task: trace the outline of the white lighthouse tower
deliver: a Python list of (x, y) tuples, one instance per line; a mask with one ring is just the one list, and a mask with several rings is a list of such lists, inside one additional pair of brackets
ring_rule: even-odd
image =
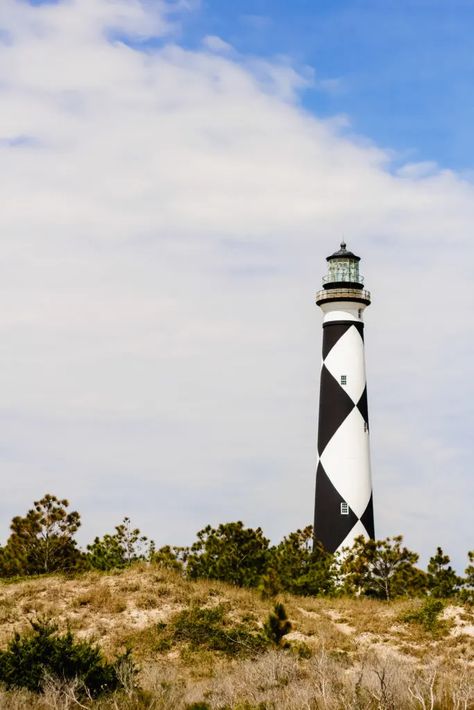
[(323, 279), (323, 289), (316, 293), (316, 302), (323, 312), (323, 337), (318, 436), (318, 464), (316, 478), (314, 537), (331, 553), (351, 544), (358, 535), (374, 538), (374, 526), (370, 461), (367, 395), (364, 350), (364, 333), (363, 312), (370, 303), (370, 293), (363, 288), (363, 279), (359, 274), (360, 257), (347, 250), (344, 241), (339, 250), (328, 257), (328, 273)]

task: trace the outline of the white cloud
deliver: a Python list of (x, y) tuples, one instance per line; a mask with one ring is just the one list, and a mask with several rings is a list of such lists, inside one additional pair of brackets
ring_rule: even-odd
[(400, 167), (396, 174), (402, 177), (415, 178), (419, 177), (424, 178), (430, 176), (436, 176), (440, 170), (439, 165), (433, 161), (422, 161), (424, 162), (406, 163)]
[(219, 37), (215, 35), (206, 35), (203, 40), (203, 46), (210, 50), (214, 52), (222, 52), (226, 53), (233, 50), (232, 45), (226, 42)]
[(452, 172), (407, 170), (390, 175), (390, 155), (369, 143), (345, 136), (337, 122), (319, 120), (300, 109), (296, 97), (308, 81), (287, 64), (187, 50), (174, 42), (138, 51), (122, 40), (177, 32), (165, 3), (83, 0), (33, 7), (17, 0), (2, 3), (0, 23), (9, 39), (0, 46), (0, 161), (2, 200), (0, 212), (1, 476), (12, 485), (2, 496), (3, 536), (10, 518), (47, 490), (69, 496), (84, 516), (84, 541), (114, 525), (126, 513), (159, 542), (186, 543), (203, 523), (242, 518), (276, 537), (312, 519), (320, 317), (312, 301), (329, 253), (343, 236), (360, 255), (375, 300), (366, 317), (378, 534), (406, 533), (411, 545), (426, 554), (440, 543), (460, 561), (472, 541), (472, 478), (466, 464), (472, 421), (471, 346), (473, 185)]
[(35, 39), (43, 43), (63, 39), (72, 42), (80, 42), (85, 43), (102, 39), (104, 32), (123, 31), (128, 37), (141, 38), (155, 37), (169, 33), (173, 26), (170, 20), (170, 15), (188, 6), (183, 2), (168, 2), (164, 0), (65, 0), (57, 2), (42, 4), (32, 9), (30, 4), (17, 0), (3, 0), (0, 10), (0, 22), (8, 37), (15, 42), (23, 40), (31, 41)]

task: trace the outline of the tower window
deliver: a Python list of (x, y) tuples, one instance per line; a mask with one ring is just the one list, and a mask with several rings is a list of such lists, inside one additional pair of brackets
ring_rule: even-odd
[(341, 385), (347, 385), (347, 375), (341, 375)]
[(341, 515), (349, 515), (349, 507), (347, 503), (346, 502), (342, 502), (340, 505), (340, 509)]
[(364, 432), (367, 432), (368, 430), (368, 426), (367, 422), (364, 421)]

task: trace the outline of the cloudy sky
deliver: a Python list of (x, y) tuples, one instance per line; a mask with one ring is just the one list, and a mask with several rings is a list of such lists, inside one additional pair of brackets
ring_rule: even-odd
[(441, 544), (461, 570), (474, 543), (472, 444), (474, 387), (471, 374), (473, 355), (474, 184), (472, 2), (431, 0), (335, 0), (321, 2), (286, 0), (177, 0), (61, 0), (54, 2), (0, 0), (0, 540), (6, 540), (10, 519), (47, 491), (66, 497), (83, 515), (82, 543), (113, 529), (125, 514), (158, 544), (189, 544), (204, 524), (238, 519), (263, 528), (273, 540), (312, 521), (322, 317), (313, 301), (325, 269), (325, 258), (344, 238), (358, 255), (373, 302), (365, 317), (377, 536), (403, 533), (407, 544), (426, 558)]

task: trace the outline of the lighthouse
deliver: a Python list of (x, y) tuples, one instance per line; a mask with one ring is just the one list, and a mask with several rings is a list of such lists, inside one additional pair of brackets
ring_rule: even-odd
[(327, 551), (334, 552), (351, 545), (358, 535), (374, 538), (373, 506), (370, 461), (368, 407), (364, 349), (364, 332), (363, 313), (371, 301), (370, 293), (364, 289), (363, 280), (359, 273), (360, 258), (346, 248), (346, 244), (342, 242), (339, 250), (327, 257), (328, 273), (323, 278), (323, 287), (316, 295), (316, 303), (323, 312), (322, 369), (321, 367), (318, 436), (318, 462), (316, 480), (314, 539), (322, 544)]

